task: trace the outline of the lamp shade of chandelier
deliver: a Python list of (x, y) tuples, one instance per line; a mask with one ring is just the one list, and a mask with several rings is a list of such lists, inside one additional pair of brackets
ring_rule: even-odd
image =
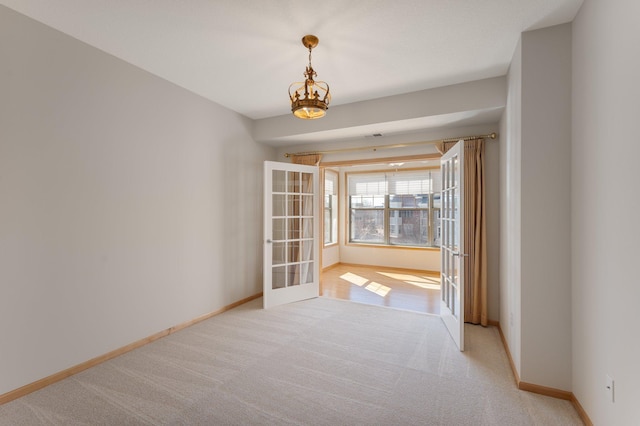
[(303, 119), (315, 119), (323, 117), (326, 114), (331, 98), (328, 84), (323, 81), (315, 81), (314, 79), (317, 75), (311, 64), (311, 51), (318, 45), (319, 39), (313, 35), (307, 35), (302, 38), (302, 43), (309, 51), (309, 62), (304, 74), (305, 78), (305, 82), (294, 82), (289, 87), (289, 93), (291, 104), (291, 110), (296, 117)]

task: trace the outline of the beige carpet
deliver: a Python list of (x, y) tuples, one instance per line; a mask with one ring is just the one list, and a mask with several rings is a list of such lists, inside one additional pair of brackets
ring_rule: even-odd
[(0, 425), (381, 425), (581, 425), (580, 420), (570, 403), (517, 390), (496, 328), (466, 326), (468, 351), (460, 353), (454, 346), (439, 317), (324, 298), (318, 298), (264, 311), (259, 299), (203, 322), (0, 407)]

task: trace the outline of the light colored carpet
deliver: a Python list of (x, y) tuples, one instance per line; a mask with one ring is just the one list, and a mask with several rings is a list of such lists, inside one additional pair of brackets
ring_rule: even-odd
[(397, 425), (582, 425), (579, 417), (569, 402), (517, 390), (497, 329), (466, 325), (468, 351), (461, 353), (456, 349), (439, 317), (324, 298), (319, 298), (262, 311), (259, 299), (198, 324), (0, 407), (0, 425)]

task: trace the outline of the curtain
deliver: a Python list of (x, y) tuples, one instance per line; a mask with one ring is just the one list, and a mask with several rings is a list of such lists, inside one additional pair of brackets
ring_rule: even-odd
[[(465, 322), (487, 326), (487, 264), (486, 231), (485, 191), (484, 162), (484, 139), (464, 141), (464, 196), (465, 214), (463, 220), (465, 253), (469, 255), (466, 259), (464, 271), (465, 287), (465, 303), (464, 310)], [(443, 155), (458, 142), (440, 142), (435, 146)]]
[(308, 195), (301, 195), (300, 204), (300, 212), (303, 217), (300, 224), (301, 230), (300, 236), (301, 240), (300, 243), (298, 260), (300, 263), (298, 272), (300, 280), (300, 284), (305, 284), (313, 282), (313, 268), (309, 262), (313, 260), (313, 217), (313, 175), (310, 173), (301, 173), (301, 192)]
[(307, 284), (313, 282), (313, 270), (314, 256), (313, 249), (314, 215), (313, 174), (306, 172), (297, 172), (290, 171), (288, 175), (288, 182), (287, 239), (287, 261), (292, 263), (287, 266), (288, 282), (287, 286)]
[[(313, 241), (305, 240), (313, 237), (313, 218), (300, 218), (300, 238), (298, 247), (294, 248), (293, 257), (300, 263), (294, 266), (294, 271), (293, 282), (304, 284), (313, 282), (313, 270), (311, 261), (313, 261), (312, 254)], [(300, 202), (295, 211), (295, 215), (308, 216), (313, 217), (313, 186), (312, 175), (309, 173), (301, 173), (301, 192), (312, 195), (301, 195)], [(303, 155), (291, 154), (291, 162), (295, 164), (318, 166), (322, 158), (322, 154), (305, 154)]]
[(291, 162), (295, 164), (307, 165), (311, 165), (318, 166), (322, 158), (322, 154), (307, 154), (303, 155), (291, 154)]

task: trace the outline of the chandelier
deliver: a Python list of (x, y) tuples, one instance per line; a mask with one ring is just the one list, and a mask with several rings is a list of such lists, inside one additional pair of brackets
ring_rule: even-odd
[(326, 113), (331, 97), (328, 84), (322, 81), (313, 81), (317, 74), (312, 67), (311, 60), (311, 51), (318, 45), (319, 39), (313, 35), (305, 35), (302, 39), (302, 43), (309, 51), (309, 62), (304, 74), (305, 78), (305, 82), (294, 82), (289, 87), (289, 93), (292, 111), (295, 116), (302, 119), (315, 119), (323, 117)]

